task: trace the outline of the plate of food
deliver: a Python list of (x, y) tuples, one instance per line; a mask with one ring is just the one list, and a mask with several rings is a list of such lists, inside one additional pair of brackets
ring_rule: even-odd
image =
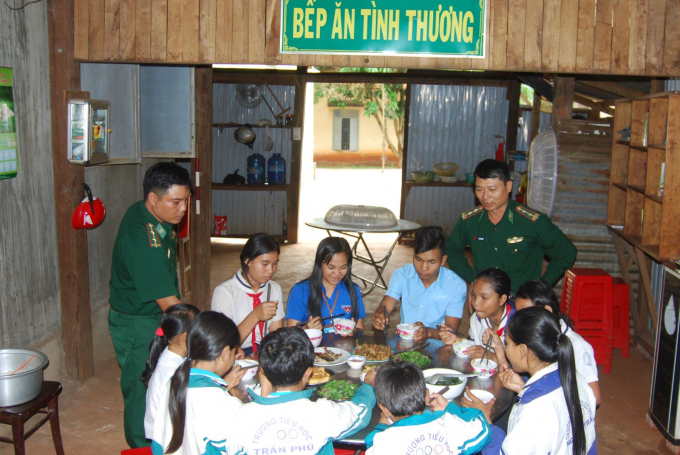
[(351, 352), (355, 355), (360, 355), (366, 357), (366, 362), (370, 364), (371, 363), (375, 363), (384, 362), (388, 361), (392, 354), (392, 350), (389, 346), (374, 344), (359, 344), (357, 341), (357, 347)]
[(339, 365), (345, 363), (350, 355), (349, 352), (342, 349), (331, 347), (319, 347), (315, 349), (314, 366), (320, 366)]
[(317, 390), (318, 395), (325, 398), (336, 401), (346, 401), (351, 399), (360, 385), (348, 380), (331, 380), (331, 381), (319, 388)]
[(308, 383), (308, 386), (316, 386), (327, 383), (331, 380), (335, 373), (322, 367), (314, 367), (312, 375)]
[(419, 352), (415, 351), (406, 351), (392, 356), (401, 360), (410, 362), (422, 369), (431, 365), (433, 360), (428, 356)]

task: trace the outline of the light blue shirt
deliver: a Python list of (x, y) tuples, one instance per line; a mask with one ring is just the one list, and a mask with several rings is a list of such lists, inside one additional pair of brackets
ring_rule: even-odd
[(402, 323), (414, 323), (420, 321), (427, 327), (435, 328), (445, 321), (446, 316), (458, 318), (462, 317), (467, 291), (467, 286), (463, 279), (449, 269), (441, 267), (437, 279), (426, 289), (416, 271), (415, 266), (411, 263), (395, 271), (391, 277), (386, 295), (397, 300), (401, 300), (401, 307), (400, 314)]

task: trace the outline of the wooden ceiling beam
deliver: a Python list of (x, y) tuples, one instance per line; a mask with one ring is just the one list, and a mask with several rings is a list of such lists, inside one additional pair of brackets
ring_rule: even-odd
[(578, 80), (579, 83), (605, 91), (621, 97), (628, 98), (634, 98), (646, 95), (647, 93), (637, 90), (615, 82), (603, 81), (596, 81)]
[(606, 104), (601, 102), (595, 101), (578, 94), (574, 94), (574, 101), (578, 103), (586, 106), (594, 110), (614, 116), (614, 109), (609, 108)]

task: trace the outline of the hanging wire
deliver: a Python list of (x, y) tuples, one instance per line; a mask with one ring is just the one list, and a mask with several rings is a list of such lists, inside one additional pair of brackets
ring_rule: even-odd
[(18, 7), (16, 7), (10, 6), (7, 0), (4, 0), (5, 3), (8, 8), (15, 11), (18, 10), (20, 10), (27, 6), (31, 4), (40, 2), (42, 0), (30, 0)]

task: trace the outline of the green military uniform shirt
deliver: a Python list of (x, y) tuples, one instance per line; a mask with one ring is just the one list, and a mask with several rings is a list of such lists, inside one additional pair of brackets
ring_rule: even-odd
[(122, 219), (113, 249), (112, 267), (110, 284), (110, 304), (114, 310), (125, 314), (143, 316), (158, 314), (163, 312), (154, 300), (172, 296), (179, 297), (176, 268), (176, 234), (171, 224), (158, 221), (146, 208), (142, 200), (131, 206)]
[[(447, 242), (448, 264), (452, 270), (470, 284), (479, 272), (488, 268), (498, 268), (508, 273), (512, 282), (513, 294), (525, 281), (541, 278), (543, 256), (547, 255), (551, 260), (545, 273), (542, 278), (552, 285), (559, 280), (575, 260), (577, 251), (575, 247), (559, 228), (555, 226), (547, 215), (530, 209), (510, 199), (505, 212), (499, 223), (495, 225), (490, 221), (487, 211), (481, 206), (462, 214)], [(473, 267), (470, 267), (463, 250), (469, 245), (473, 254)]]

